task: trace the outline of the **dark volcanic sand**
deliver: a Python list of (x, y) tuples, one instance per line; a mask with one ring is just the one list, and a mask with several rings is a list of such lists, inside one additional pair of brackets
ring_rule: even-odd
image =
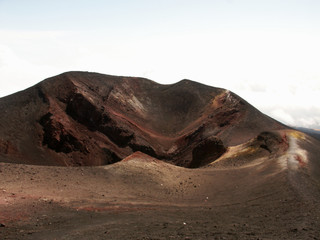
[[(243, 161), (240, 166), (230, 165), (229, 158), (221, 159), (205, 168), (195, 169), (182, 168), (159, 161), (141, 153), (136, 153), (121, 162), (103, 167), (53, 167), (22, 165), (1, 163), (0, 202), (0, 222), (6, 226), (0, 228), (1, 239), (319, 239), (319, 218), (320, 214), (319, 197), (319, 179), (317, 174), (312, 173), (311, 168), (320, 151), (309, 142), (314, 140), (299, 133), (286, 131), (290, 144), (286, 151), (271, 157), (265, 156), (249, 161)], [(302, 146), (308, 142), (308, 160), (304, 158)], [(295, 158), (298, 154), (301, 159)]]

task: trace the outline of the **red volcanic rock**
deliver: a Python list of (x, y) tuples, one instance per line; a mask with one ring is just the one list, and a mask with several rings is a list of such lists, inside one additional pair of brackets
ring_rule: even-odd
[(150, 156), (139, 151), (135, 152), (122, 160), (121, 163), (123, 162), (127, 162), (135, 160), (138, 160), (140, 162), (148, 162), (146, 163), (151, 162), (162, 163), (162, 161), (157, 160), (157, 159)]
[(17, 151), (14, 146), (11, 142), (7, 140), (8, 141), (4, 141), (0, 139), (0, 153), (5, 154), (13, 154), (17, 152)]
[[(139, 151), (152, 157), (181, 166), (190, 167), (198, 167), (203, 166), (217, 159), (226, 151), (227, 147), (243, 143), (263, 132), (285, 128), (285, 126), (263, 114), (232, 92), (222, 89), (211, 87), (187, 80), (183, 80), (175, 84), (167, 85), (161, 85), (144, 78), (120, 77), (84, 72), (69, 72), (48, 79), (24, 91), (0, 99), (0, 110), (2, 114), (0, 121), (0, 161), (45, 165), (65, 165), (69, 166), (86, 165), (103, 165), (113, 163), (125, 158), (135, 152)], [(18, 156), (12, 152), (19, 152)]]

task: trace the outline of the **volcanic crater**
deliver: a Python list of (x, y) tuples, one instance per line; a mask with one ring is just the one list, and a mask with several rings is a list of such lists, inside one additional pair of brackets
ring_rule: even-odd
[(87, 72), (68, 72), (45, 80), (28, 89), (0, 99), (0, 239), (7, 239), (213, 239), (319, 239), (320, 193), (320, 142), (314, 138), (290, 128), (265, 115), (237, 95), (227, 90), (208, 86), (188, 80), (168, 85), (162, 85), (144, 78), (113, 76)]
[(227, 90), (211, 87), (188, 80), (183, 80), (175, 84), (167, 85), (162, 85), (147, 79), (130, 77), (121, 77), (85, 72), (67, 72), (44, 81), (31, 88), (16, 94), (4, 98), (0, 104), (0, 110), (5, 114), (1, 119), (2, 133), (1, 137), (3, 144), (10, 145), (10, 149), (15, 149), (15, 154), (2, 149), (2, 161), (9, 162), (34, 164), (38, 165), (87, 166), (105, 165), (117, 162), (138, 151), (172, 164), (189, 168), (194, 168), (204, 166), (216, 160), (227, 151), (228, 147), (243, 143), (258, 135), (262, 130), (271, 131), (285, 128), (285, 126), (261, 113), (237, 95)]

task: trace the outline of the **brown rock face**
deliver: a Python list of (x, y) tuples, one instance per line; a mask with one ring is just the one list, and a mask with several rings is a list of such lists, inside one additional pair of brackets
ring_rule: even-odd
[(125, 158), (135, 152), (139, 151), (152, 157), (184, 167), (201, 167), (219, 158), (230, 146), (243, 143), (256, 136), (261, 132), (285, 128), (286, 127), (261, 113), (235, 94), (226, 90), (207, 86), (188, 80), (183, 80), (173, 85), (161, 85), (149, 80), (141, 78), (120, 77), (84, 72), (69, 72), (46, 80), (26, 90), (4, 98), (0, 99), (0, 110), (2, 114), (0, 121), (0, 161), (46, 165), (66, 165), (70, 166), (85, 165), (103, 165), (113, 163)]

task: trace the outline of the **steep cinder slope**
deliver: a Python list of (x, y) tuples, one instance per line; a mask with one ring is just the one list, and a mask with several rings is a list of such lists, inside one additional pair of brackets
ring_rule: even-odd
[(235, 94), (227, 90), (207, 86), (188, 80), (183, 80), (173, 85), (161, 85), (147, 79), (130, 77), (119, 77), (95, 73), (81, 72), (69, 72), (45, 80), (31, 88), (4, 98), (0, 99), (0, 161), (9, 162), (45, 165), (65, 165), (69, 166), (86, 165), (103, 165), (116, 162), (138, 151), (142, 152), (158, 159), (184, 167), (198, 167), (203, 166), (215, 160), (225, 153), (229, 146), (241, 144), (256, 136), (262, 132), (286, 128), (285, 126), (263, 114)]

